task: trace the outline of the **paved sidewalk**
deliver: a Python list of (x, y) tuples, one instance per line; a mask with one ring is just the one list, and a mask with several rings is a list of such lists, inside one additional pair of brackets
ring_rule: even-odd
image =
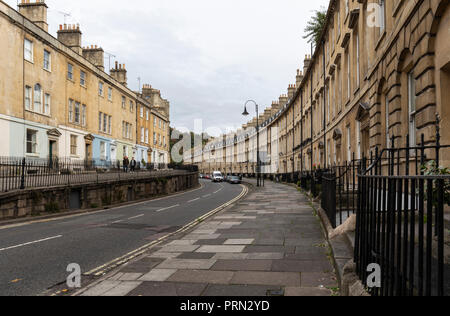
[(332, 265), (327, 256), (328, 248), (318, 220), (313, 214), (313, 210), (304, 196), (292, 187), (267, 181), (265, 188), (252, 190), (244, 199), (212, 217), (186, 234), (173, 238), (156, 248), (151, 249), (146, 255), (114, 272), (106, 279), (85, 291), (82, 295), (89, 296), (258, 296), (274, 295), (297, 296), (331, 296), (337, 284)]

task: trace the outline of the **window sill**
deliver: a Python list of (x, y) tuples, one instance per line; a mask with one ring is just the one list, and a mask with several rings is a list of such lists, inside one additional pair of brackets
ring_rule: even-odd
[(25, 61), (33, 65), (34, 65), (34, 60), (31, 60), (31, 61), (25, 58), (24, 59)]
[(39, 154), (35, 153), (26, 153), (26, 157), (39, 158)]
[(43, 68), (43, 70), (46, 72), (51, 73), (53, 72), (49, 69)]

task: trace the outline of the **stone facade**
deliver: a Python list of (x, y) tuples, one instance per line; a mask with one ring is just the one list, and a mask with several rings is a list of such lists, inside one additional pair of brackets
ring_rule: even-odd
[[(60, 157), (75, 159), (90, 159), (101, 162), (121, 160), (125, 156), (135, 156), (138, 161), (153, 162), (163, 162), (158, 159), (152, 161), (150, 153), (161, 148), (149, 140), (141, 142), (140, 134), (142, 127), (152, 134), (147, 123), (156, 118), (164, 123), (167, 129), (159, 132), (168, 144), (170, 118), (168, 101), (164, 100), (163, 108), (158, 106), (127, 87), (127, 71), (125, 65), (116, 63), (115, 67), (106, 74), (104, 63), (104, 50), (96, 45), (82, 47), (82, 32), (79, 25), (60, 25), (56, 39), (48, 33), (47, 16), (47, 5), (40, 0), (36, 2), (22, 1), (19, 5), (19, 13), (0, 0), (0, 42), (5, 43), (0, 58), (0, 126), (2, 130), (0, 156), (10, 156), (36, 158)], [(140, 115), (140, 107), (149, 111), (149, 117), (143, 120)], [(170, 158), (167, 154), (164, 162), (168, 163)]]
[[(266, 111), (271, 114), (261, 125), (260, 139), (266, 140), (260, 146), (263, 153), (267, 147), (267, 156), (271, 157), (271, 168), (265, 170), (268, 174), (282, 174), (309, 170), (335, 165), (343, 165), (351, 160), (369, 156), (376, 148), (381, 149), (391, 146), (390, 139), (395, 138), (395, 146), (406, 146), (406, 136), (410, 135), (410, 145), (419, 145), (423, 133), (426, 145), (436, 143), (436, 114), (440, 115), (441, 144), (450, 145), (449, 123), (450, 119), (450, 99), (446, 87), (450, 87), (450, 46), (448, 42), (450, 26), (450, 8), (448, 0), (410, 1), (401, 0), (389, 1), (370, 0), (366, 1), (332, 0), (329, 5), (325, 29), (313, 55), (305, 57), (303, 70), (297, 70), (296, 85), (289, 85), (288, 94), (282, 96)], [(245, 158), (234, 162), (241, 171), (232, 173), (254, 174), (256, 160), (248, 159), (246, 146), (236, 147), (238, 157)], [(213, 140), (205, 149), (200, 170), (207, 173), (212, 169), (223, 170), (217, 162), (209, 157), (210, 150), (220, 145), (221, 141)], [(256, 132), (252, 130), (248, 142), (251, 156)], [(450, 166), (448, 151), (444, 150), (441, 161), (443, 165)], [(254, 120), (241, 128), (245, 130), (255, 124)], [(270, 131), (264, 135), (265, 127)], [(205, 163), (214, 165), (207, 168)]]

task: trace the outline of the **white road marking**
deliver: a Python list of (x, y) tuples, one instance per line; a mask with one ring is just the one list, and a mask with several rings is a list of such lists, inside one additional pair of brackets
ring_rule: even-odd
[(210, 197), (212, 195), (210, 194), (203, 196), (205, 198)]
[(113, 224), (120, 223), (124, 221), (122, 220), (118, 220), (114, 222), (111, 223)]
[(225, 188), (224, 187), (222, 184), (220, 184), (221, 188), (213, 193), (213, 194), (217, 194), (218, 193)]
[(13, 249), (29, 245), (38, 243), (55, 239), (63, 237), (62, 235), (58, 235), (58, 236), (51, 237), (43, 239), (30, 242), (17, 245), (5, 248), (0, 249), (0, 252), (7, 250)]
[(170, 207), (169, 207), (158, 210), (155, 212), (160, 212), (171, 209), (177, 207), (181, 206), (178, 204)]
[(145, 216), (145, 214), (140, 214), (142, 215), (138, 215), (127, 219), (130, 220), (135, 219)]
[(196, 199), (191, 200), (186, 203), (192, 203), (196, 201), (200, 200), (200, 198), (196, 198)]

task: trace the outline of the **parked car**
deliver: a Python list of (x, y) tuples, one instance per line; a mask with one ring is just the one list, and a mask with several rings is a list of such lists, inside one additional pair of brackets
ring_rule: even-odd
[(242, 182), (239, 176), (231, 176), (228, 182), (231, 184), (241, 184)]
[(212, 180), (214, 182), (223, 182), (224, 180), (224, 178), (221, 173), (222, 172), (216, 171), (214, 173), (213, 171)]

